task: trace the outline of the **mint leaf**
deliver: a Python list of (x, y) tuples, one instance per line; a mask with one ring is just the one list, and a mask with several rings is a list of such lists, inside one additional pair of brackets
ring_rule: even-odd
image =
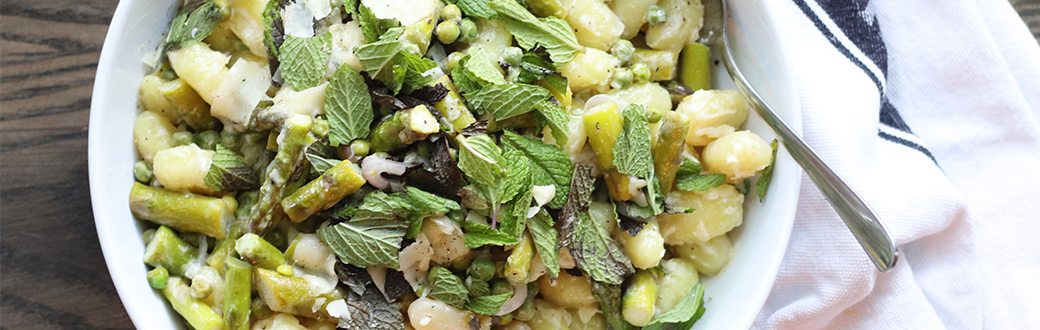
[(508, 292), (503, 294), (475, 297), (465, 304), (465, 309), (469, 310), (475, 313), (483, 315), (492, 315), (499, 312), (505, 301), (512, 297), (514, 293)]
[(380, 26), (378, 18), (374, 14), (371, 9), (359, 1), (359, 4), (356, 17), (358, 20), (362, 30), (362, 33), (367, 43), (372, 43), (377, 41), (383, 32)]
[(472, 93), (477, 91), (488, 85), (504, 84), (505, 80), (498, 68), (488, 59), (480, 49), (471, 49), (470, 54), (462, 58), (459, 63), (451, 72), (452, 80), (462, 93)]
[(398, 204), (406, 212), (400, 213), (410, 221), (408, 232), (405, 237), (411, 239), (418, 235), (421, 229), (422, 221), (426, 217), (443, 215), (453, 210), (458, 210), (461, 208), (459, 204), (452, 200), (441, 197), (409, 186)]
[(494, 245), (501, 246), (518, 244), (518, 240), (510, 235), (494, 229), (489, 226), (467, 220), (464, 224), (465, 240), (465, 244), (467, 248), (474, 249), (486, 245)]
[(545, 267), (546, 272), (550, 279), (554, 280), (558, 277), (560, 269), (559, 260), (557, 231), (553, 227), (554, 223), (548, 212), (542, 209), (532, 218), (528, 220), (527, 225), (537, 252), (541, 259)]
[(164, 48), (166, 50), (170, 50), (174, 47), (180, 47), (195, 42), (201, 41), (211, 34), (223, 19), (223, 12), (219, 6), (213, 1), (205, 1), (200, 5), (194, 6), (186, 5), (174, 20), (169, 31)]
[(586, 211), (577, 214), (574, 224), (573, 233), (573, 240), (569, 247), (571, 253), (579, 267), (590, 274), (594, 280), (609, 284), (620, 285), (628, 275), (631, 275), (634, 271), (631, 261), (617, 242), (610, 238), (606, 228), (597, 224)]
[(704, 283), (698, 283), (688, 291), (680, 302), (675, 305), (671, 310), (660, 315), (641, 329), (646, 330), (657, 330), (662, 329), (664, 324), (673, 323), (682, 323), (692, 325), (703, 313), (703, 309)]
[(345, 299), (347, 308), (350, 316), (338, 319), (337, 328), (348, 329), (391, 330), (404, 330), (404, 316), (397, 308), (397, 304), (388, 302), (378, 287), (369, 280), (367, 284), (363, 284), (360, 291), (349, 290)]
[(318, 36), (307, 38), (298, 38), (287, 34), (278, 55), (282, 76), (289, 87), (296, 91), (301, 91), (316, 86), (324, 81), (331, 42), (331, 33), (326, 33)]
[(328, 159), (318, 155), (310, 153), (306, 153), (305, 157), (306, 157), (311, 166), (319, 175), (323, 173), (329, 169), (335, 166), (341, 162), (341, 160), (333, 159)]
[(407, 227), (404, 222), (393, 219), (370, 219), (345, 221), (335, 225), (319, 228), (317, 231), (321, 238), (339, 258), (341, 262), (360, 267), (377, 266), (398, 269), (399, 265), (398, 253)]
[(676, 186), (681, 190), (693, 192), (696, 191), (706, 191), (719, 186), (725, 183), (726, 176), (722, 174), (711, 174), (701, 175), (701, 164), (694, 161), (684, 159), (676, 175)]
[(642, 106), (635, 104), (631, 104), (623, 110), (623, 127), (612, 149), (614, 156), (613, 164), (619, 172), (640, 178), (648, 179), (653, 175), (654, 165), (651, 150), (651, 140), (648, 119)]
[(363, 45), (359, 45), (354, 48), (354, 52), (362, 66), (372, 79), (382, 82), (396, 94), (400, 89), (407, 69), (398, 56), (401, 51), (401, 43), (396, 40), (391, 40), (387, 41), (379, 41)]
[(550, 208), (561, 208), (566, 203), (571, 183), (571, 174), (573, 170), (573, 165), (568, 155), (562, 150), (556, 146), (547, 144), (543, 142), (525, 137), (509, 131), (505, 131), (502, 137), (502, 143), (521, 152), (531, 160), (531, 170), (533, 178), (533, 185), (554, 185), (557, 192), (548, 204)]
[(410, 93), (434, 82), (434, 78), (432, 74), (425, 74), (430, 70), (438, 66), (434, 61), (410, 53), (402, 52), (399, 54), (406, 68), (406, 72), (403, 81), (402, 93)]
[(462, 282), (460, 278), (444, 267), (433, 267), (430, 271), (428, 278), (430, 288), (429, 297), (443, 302), (458, 308), (462, 308), (468, 299), (468, 291)]
[(549, 99), (551, 95), (548, 90), (538, 86), (513, 83), (515, 84), (488, 85), (482, 88), (474, 93), (467, 95), (466, 99), (470, 106), (480, 112), (487, 111), (491, 113), (495, 120), (502, 120), (526, 113), (532, 111), (536, 104), (540, 103)]
[[(622, 293), (620, 285), (606, 284), (593, 280), (591, 290), (594, 297), (600, 305), (600, 309), (603, 313), (608, 324), (607, 328), (615, 330), (626, 330), (633, 329), (633, 326), (624, 319), (622, 312)], [(678, 328), (681, 329), (690, 329), (688, 328)]]
[[(491, 194), (493, 212), (497, 214), (498, 204), (502, 204), (512, 199), (512, 204), (502, 213), (501, 222), (501, 231), (512, 237), (519, 238), (523, 233), (527, 220), (527, 213), (533, 200), (531, 167), (530, 160), (519, 151), (506, 145), (503, 157), (507, 165), (507, 173), (494, 185), (505, 189), (494, 189)], [(493, 191), (501, 191), (497, 196)]]
[(401, 37), (404, 33), (405, 29), (404, 27), (393, 27), (386, 30), (383, 34), (379, 36), (378, 41), (392, 41), (396, 40)]
[(677, 177), (677, 187), (681, 190), (693, 192), (694, 191), (706, 191), (719, 186), (725, 183), (726, 176), (722, 174), (708, 174), (706, 175), (700, 175), (684, 177)]
[(478, 280), (471, 277), (466, 278), (466, 284), (468, 288), (469, 294), (472, 297), (476, 297), (488, 295), (490, 292), (490, 287), (488, 283), (484, 281)]
[(371, 122), (375, 119), (367, 84), (359, 72), (349, 64), (343, 64), (334, 74), (330, 81), (326, 91), (324, 109), (330, 127), (329, 140), (333, 146), (350, 143), (353, 139), (364, 138), (369, 135)]
[(548, 88), (560, 94), (566, 94), (566, 90), (568, 85), (567, 79), (557, 72), (556, 66), (534, 53), (527, 53), (523, 55), (519, 73), (518, 73), (515, 81), (525, 83), (534, 83), (539, 80), (543, 80), (548, 84)]
[(561, 210), (558, 217), (560, 222), (556, 224), (559, 235), (559, 245), (564, 246), (570, 246), (575, 236), (575, 226), (579, 216), (583, 214), (588, 218), (588, 209), (591, 202), (591, 198), (594, 187), (595, 178), (592, 174), (592, 166), (575, 165), (572, 174), (569, 193), (567, 195), (567, 201)]
[[(278, 48), (282, 43), (284, 32), (282, 32), (281, 9), (290, 2), (287, 0), (271, 0), (266, 3), (262, 17), (264, 29), (264, 43), (267, 49), (268, 59), (278, 59)], [(276, 39), (274, 35), (277, 30), (279, 35)], [(275, 69), (274, 65), (270, 68)]]
[(480, 82), (482, 86), (497, 84), (502, 84), (505, 82), (502, 74), (492, 60), (488, 59), (481, 49), (471, 49), (463, 65), (464, 69)]
[(457, 138), (459, 146), (458, 166), (468, 177), (477, 182), (487, 185), (493, 184), (498, 176), (502, 174), (503, 168), (502, 149), (487, 135), (480, 135), (467, 138), (459, 134)]
[(444, 198), (419, 189), (414, 187), (408, 186), (402, 198), (402, 207), (406, 210), (414, 214), (413, 218), (423, 218), (436, 215), (443, 215), (453, 210), (459, 210), (461, 205), (450, 199)]
[(216, 144), (216, 152), (213, 157), (209, 170), (203, 181), (206, 185), (219, 191), (244, 191), (255, 190), (260, 186), (259, 179), (252, 167), (245, 162), (244, 158), (220, 144)]
[(569, 62), (579, 52), (585, 49), (579, 44), (574, 32), (566, 22), (554, 17), (549, 17), (540, 19), (536, 17), (520, 4), (513, 0), (492, 0), (487, 5), (499, 13), (499, 20), (516, 39), (519, 45), (528, 51), (538, 46), (546, 48), (552, 61), (558, 63)]
[(535, 119), (539, 126), (549, 126), (558, 146), (564, 145), (567, 141), (569, 137), (569, 129), (570, 117), (563, 107), (547, 101), (535, 104)]
[(768, 166), (764, 169), (762, 173), (756, 182), (757, 192), (760, 202), (763, 202), (770, 183), (773, 169), (776, 160), (776, 156), (778, 149), (778, 140), (774, 139), (770, 144), (772, 151), (771, 161)]
[(446, 0), (446, 2), (456, 4), (466, 16), (488, 19), (494, 19), (498, 18), (498, 14), (487, 5), (486, 1), (482, 0)]

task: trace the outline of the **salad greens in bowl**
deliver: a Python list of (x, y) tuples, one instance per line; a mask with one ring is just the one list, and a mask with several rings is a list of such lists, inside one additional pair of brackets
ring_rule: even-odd
[[(767, 296), (786, 247), (797, 200), (800, 171), (758, 119), (713, 60), (710, 48), (697, 42), (704, 8), (695, 0), (490, 0), (190, 0), (120, 3), (105, 43), (96, 79), (90, 126), (90, 181), (98, 233), (112, 277), (131, 318), (139, 328), (250, 329), (580, 329), (747, 328)], [(781, 47), (764, 3), (732, 4), (737, 59), (764, 96), (797, 125), (799, 117)]]

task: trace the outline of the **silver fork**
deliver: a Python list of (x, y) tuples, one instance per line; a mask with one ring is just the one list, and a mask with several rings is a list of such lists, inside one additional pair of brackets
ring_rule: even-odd
[(701, 30), (701, 43), (715, 48), (736, 86), (749, 101), (751, 106), (770, 128), (779, 141), (804, 170), (826, 197), (834, 209), (843, 220), (879, 271), (886, 272), (893, 268), (898, 258), (899, 253), (890, 235), (884, 225), (870, 208), (842, 178), (830, 169), (804, 141), (779, 116), (760, 96), (741, 73), (732, 56), (727, 34), (727, 25), (731, 18), (727, 15), (725, 0), (703, 0), (704, 8), (704, 24)]

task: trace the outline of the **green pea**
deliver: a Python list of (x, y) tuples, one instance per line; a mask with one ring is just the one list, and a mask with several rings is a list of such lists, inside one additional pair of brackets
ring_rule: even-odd
[(477, 40), (478, 34), (478, 30), (476, 25), (473, 21), (468, 18), (465, 18), (461, 20), (459, 28), (460, 28), (460, 35), (458, 41), (465, 43), (471, 43)]
[(294, 272), (293, 267), (286, 264), (284, 264), (282, 265), (277, 266), (276, 271), (278, 273), (285, 276), (293, 276)]
[(157, 267), (147, 272), (147, 278), (150, 286), (155, 289), (163, 289), (166, 287), (169, 277), (169, 273), (167, 269), (162, 267)]
[(651, 71), (648, 65), (641, 63), (636, 63), (630, 67), (633, 74), (635, 83), (644, 83), (649, 81), (651, 75)]
[(216, 145), (220, 139), (220, 134), (213, 130), (209, 130), (201, 132), (195, 136), (195, 142), (200, 148), (208, 150), (216, 150)]
[(505, 279), (498, 278), (493, 280), (490, 284), (491, 290), (491, 295), (496, 295), (508, 293), (512, 293), (513, 292), (511, 284)]
[(442, 10), (440, 18), (444, 21), (457, 21), (461, 20), (462, 13), (460, 9), (457, 5), (453, 4), (449, 4)]
[(445, 20), (438, 24), (435, 29), (435, 32), (439, 41), (444, 44), (449, 44), (453, 43), (459, 38), (460, 32), (459, 24), (453, 21)]
[(139, 161), (134, 164), (133, 173), (136, 180), (143, 183), (147, 183), (151, 181), (153, 177), (153, 173), (150, 166), (146, 162), (142, 161)]
[(499, 316), (500, 324), (501, 325), (507, 325), (512, 322), (513, 318), (513, 314), (511, 313), (507, 313), (507, 314)]
[(610, 52), (618, 59), (624, 64), (629, 62), (632, 58), (635, 48), (632, 43), (628, 40), (623, 39), (618, 41), (611, 47)]
[(652, 107), (647, 107), (646, 110), (648, 118), (648, 122), (652, 124), (655, 123), (659, 122), (663, 117), (663, 112), (659, 109)]
[(503, 52), (502, 57), (502, 61), (512, 66), (518, 66), (521, 64), (521, 60), (523, 55), (523, 53), (521, 49), (517, 47), (507, 47)]
[(495, 266), (494, 262), (489, 259), (478, 259), (473, 261), (470, 265), (467, 270), (467, 274), (473, 277), (474, 279), (482, 281), (487, 281), (491, 279), (494, 275), (495, 271)]
[(621, 68), (614, 72), (612, 83), (611, 81), (610, 86), (615, 89), (621, 89), (626, 88), (632, 85), (634, 78), (633, 74), (631, 70), (626, 68)]
[(449, 72), (453, 71), (455, 67), (457, 67), (460, 62), (465, 56), (465, 55), (460, 52), (453, 52), (447, 56), (447, 66), (448, 72)]
[(242, 144), (241, 135), (235, 133), (230, 131), (226, 131), (220, 133), (220, 144), (229, 149), (236, 150), (240, 149)]
[(354, 156), (364, 157), (368, 155), (371, 148), (371, 144), (366, 140), (357, 139), (350, 143), (350, 149)]
[(192, 133), (185, 131), (181, 131), (173, 134), (172, 137), (172, 143), (174, 147), (179, 146), (192, 144), (194, 139)]
[(648, 24), (652, 27), (660, 26), (662, 24), (666, 23), (668, 19), (668, 15), (664, 8), (656, 5), (651, 5), (648, 9), (646, 13), (646, 17)]

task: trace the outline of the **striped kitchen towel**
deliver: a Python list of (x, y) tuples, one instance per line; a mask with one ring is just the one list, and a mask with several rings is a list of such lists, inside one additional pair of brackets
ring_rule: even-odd
[(1040, 329), (1040, 124), (1040, 47), (1006, 0), (769, 0), (765, 5), (779, 17), (780, 34), (796, 41), (783, 43), (798, 84), (803, 112), (803, 135), (809, 144), (857, 190), (885, 222), (903, 253), (895, 270), (879, 274), (817, 188), (804, 176), (791, 242), (771, 294), (753, 325), (758, 329)]

